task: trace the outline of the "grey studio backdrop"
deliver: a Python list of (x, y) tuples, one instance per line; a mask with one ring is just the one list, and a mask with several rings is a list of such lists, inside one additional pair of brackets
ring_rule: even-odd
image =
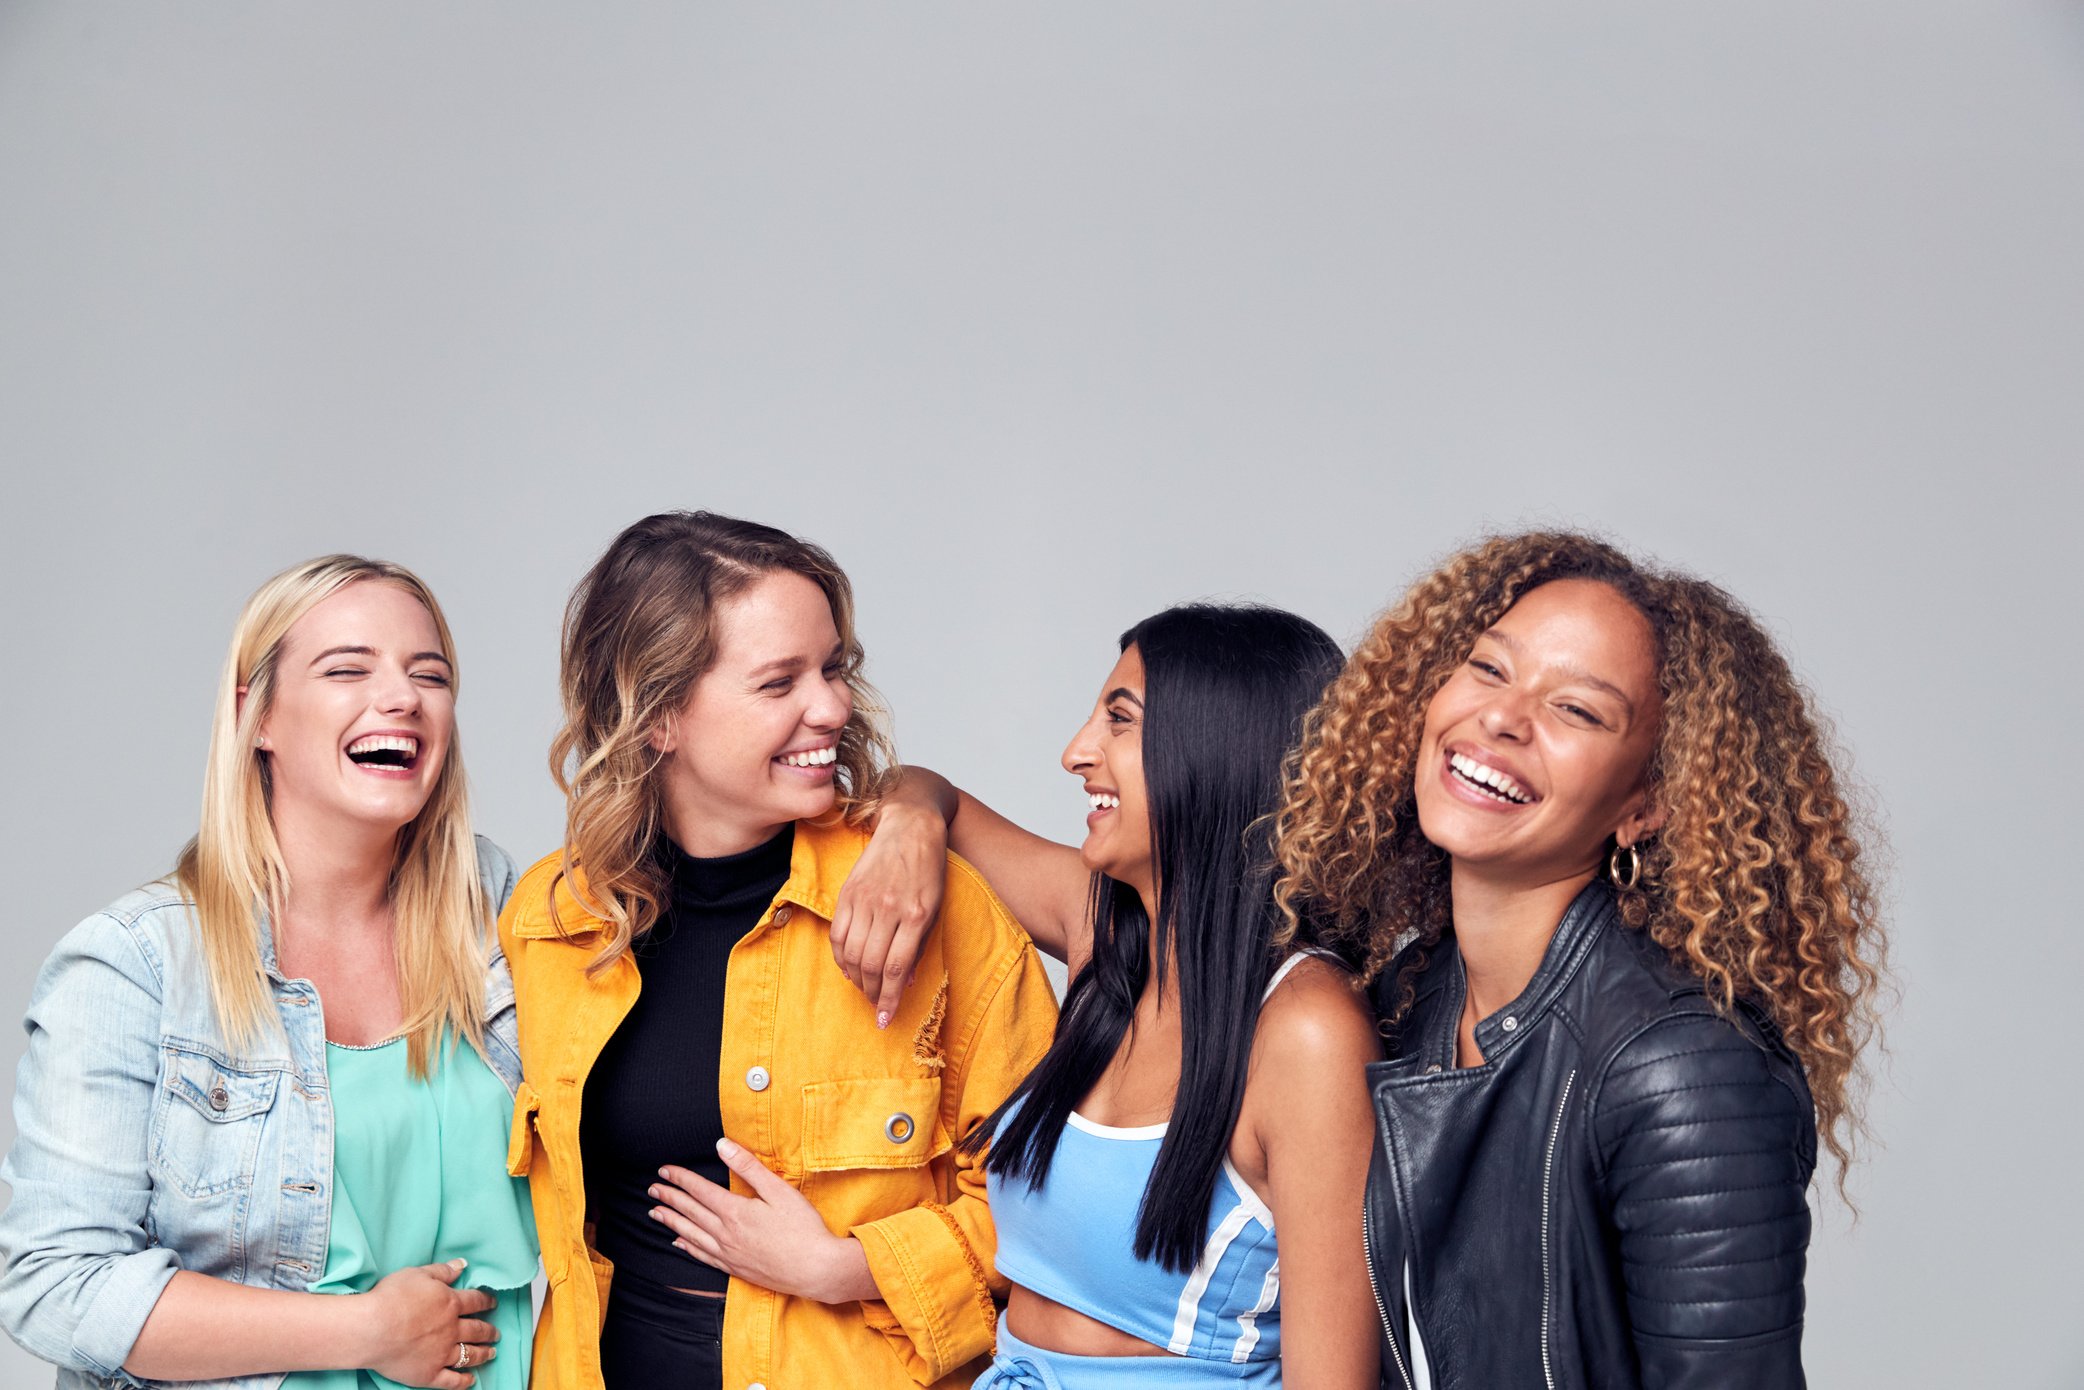
[[(1581, 523), (1719, 579), (1765, 615), (1834, 718), (1891, 838), (1895, 962), (1902, 983), (1852, 1219), (1819, 1188), (1807, 1353), (1818, 1386), (2084, 1384), (2073, 1254), (2084, 1232), (2073, 1008), (2084, 963), (2074, 899), (2080, 630), (2073, 552), (2084, 363), (2084, 8), (2016, 3), (1153, 5), (71, 5), (0, 4), (0, 398), (7, 912), (0, 920), (0, 1015), (18, 1018), (38, 962), (71, 923), (165, 867), (194, 824), (212, 691), (235, 610), (264, 575), (314, 552), (360, 550), (415, 565), (442, 595), (462, 643), (461, 719), (479, 826), (525, 860), (553, 846), (561, 813), (545, 769), (562, 598), (619, 525), (660, 507), (705, 506), (776, 522), (827, 543), (858, 583), (864, 635), (903, 748), (1046, 832), (1079, 835), (1082, 798), (1055, 762), (1131, 621), (1188, 596), (1254, 596), (1308, 613), (1348, 642), (1432, 557), (1489, 527)], [(0, 1385), (48, 1384), (49, 1370), (5, 1346)]]

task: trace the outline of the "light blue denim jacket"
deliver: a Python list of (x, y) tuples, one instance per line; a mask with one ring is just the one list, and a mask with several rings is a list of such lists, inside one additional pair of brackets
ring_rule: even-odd
[[(161, 882), (128, 894), (67, 933), (44, 965), (31, 996), (14, 1103), (18, 1135), (0, 1170), (13, 1195), (0, 1221), (0, 1324), (27, 1351), (58, 1366), (57, 1390), (151, 1385), (121, 1370), (152, 1308), (176, 1269), (257, 1286), (302, 1292), (324, 1269), (330, 1234), (334, 1133), (321, 1002), (309, 981), (283, 979), (265, 921), (259, 944), (283, 1029), (240, 1050), (229, 1049), (218, 1030), (190, 905), (170, 882)], [(521, 1078), (511, 975), (494, 941), (487, 997), (486, 1055), (511, 1092)], [(516, 880), (515, 866), (499, 847), (477, 839), (479, 869), (491, 906), (502, 907)], [(275, 1390), (282, 1373), (181, 1384), (191, 1390)]]

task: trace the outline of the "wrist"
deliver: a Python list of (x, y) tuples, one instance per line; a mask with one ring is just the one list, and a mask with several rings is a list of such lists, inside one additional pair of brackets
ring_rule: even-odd
[(831, 1237), (820, 1262), (819, 1287), (809, 1295), (821, 1303), (832, 1305), (856, 1302), (877, 1296), (868, 1268), (866, 1253), (858, 1239), (849, 1235)]
[(329, 1315), (325, 1321), (323, 1363), (325, 1367), (341, 1369), (365, 1369), (373, 1367), (379, 1359), (385, 1320), (373, 1291), (342, 1296), (322, 1296)]
[(879, 813), (881, 821), (889, 824), (892, 829), (909, 834), (928, 834), (945, 839), (947, 831), (947, 821), (940, 808), (929, 799), (917, 796), (908, 800), (901, 792), (886, 802)]

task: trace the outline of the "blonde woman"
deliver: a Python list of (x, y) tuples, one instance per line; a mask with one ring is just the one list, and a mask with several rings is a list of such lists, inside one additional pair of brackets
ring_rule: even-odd
[(199, 830), (171, 874), (91, 915), (60, 942), (35, 984), (16, 1094), (17, 1140), (0, 1171), (13, 1195), (0, 1224), (0, 1322), (25, 1349), (57, 1365), (60, 1390), (172, 1382), (240, 1390), (344, 1390), (398, 1384), (447, 1390), (525, 1385), (534, 1243), (523, 1189), (503, 1175), (507, 1123), (519, 1074), (510, 981), (490, 942), (491, 917), (513, 882), (506, 856), (470, 832), (453, 715), (457, 663), (448, 626), (427, 586), (401, 566), (332, 555), (291, 568), (263, 585), (241, 613), (218, 693)]
[(531, 1179), (550, 1288), (536, 1342), (536, 1390), (739, 1387), (966, 1385), (986, 1364), (1002, 1294), (981, 1162), (956, 1146), (1005, 1099), (1050, 1043), (1055, 999), (1031, 944), (977, 874), (947, 857), (940, 924), (917, 959), (917, 987), (884, 1019), (833, 964), (828, 937), (841, 885), (869, 838), (857, 825), (884, 746), (853, 627), (851, 586), (826, 552), (772, 528), (704, 513), (667, 513), (627, 527), (582, 581), (566, 614), (562, 673), (565, 725), (552, 746), (552, 766), (568, 795), (567, 842), (524, 877), (499, 924), (517, 986), (527, 1082), (516, 1119), (514, 1164)]

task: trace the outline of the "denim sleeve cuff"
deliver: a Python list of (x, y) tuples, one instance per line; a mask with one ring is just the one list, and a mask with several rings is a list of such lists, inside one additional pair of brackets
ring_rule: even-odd
[(179, 1266), (172, 1252), (160, 1247), (152, 1247), (114, 1260), (90, 1303), (85, 1307), (74, 1335), (74, 1355), (104, 1376), (119, 1376), (150, 1313)]

